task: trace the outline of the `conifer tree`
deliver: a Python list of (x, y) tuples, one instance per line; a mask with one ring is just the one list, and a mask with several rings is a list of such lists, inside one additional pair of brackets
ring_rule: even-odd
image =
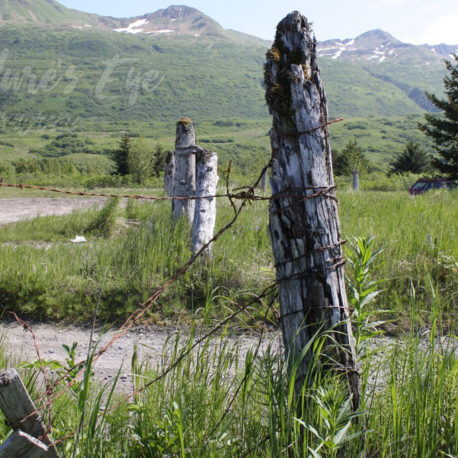
[(365, 173), (371, 170), (371, 166), (370, 162), (365, 155), (361, 147), (354, 141), (350, 140), (342, 151), (341, 153), (337, 153), (334, 158), (334, 171), (336, 175), (350, 175), (355, 168), (361, 173)]
[(433, 147), (439, 156), (432, 159), (432, 163), (440, 172), (452, 179), (458, 179), (458, 55), (453, 54), (454, 61), (446, 61), (446, 65), (449, 75), (444, 78), (444, 82), (446, 99), (440, 99), (432, 94), (426, 93), (427, 96), (435, 106), (443, 112), (439, 115), (427, 114), (425, 116), (426, 124), (419, 124), (419, 129), (433, 139), (434, 143)]
[(412, 142), (408, 142), (405, 147), (404, 151), (396, 156), (390, 163), (390, 174), (399, 174), (409, 172), (419, 174), (427, 172), (431, 165), (431, 159), (427, 152), (422, 149), (418, 144)]
[(132, 146), (132, 141), (126, 133), (122, 138), (117, 149), (112, 152), (112, 158), (116, 164), (116, 173), (122, 176), (129, 175), (129, 167), (128, 163), (129, 153)]

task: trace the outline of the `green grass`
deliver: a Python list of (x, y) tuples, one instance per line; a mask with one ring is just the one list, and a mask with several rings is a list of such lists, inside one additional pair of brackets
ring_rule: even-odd
[[(457, 450), (456, 437), (456, 399), (457, 395), (455, 345), (448, 343), (438, 344), (433, 333), (430, 340), (421, 340), (411, 335), (391, 344), (381, 355), (364, 358), (362, 373), (364, 382), (375, 375), (376, 381), (363, 383), (361, 409), (355, 412), (351, 410), (348, 392), (341, 377), (319, 370), (314, 382), (304, 387), (298, 397), (293, 394), (294, 378), (288, 376), (285, 362), (276, 344), (265, 337), (262, 352), (253, 347), (247, 351), (223, 335), (206, 341), (188, 353), (196, 338), (192, 329), (189, 335), (172, 337), (164, 344), (162, 360), (154, 362), (147, 357), (142, 360), (134, 354), (129, 372), (133, 390), (148, 386), (127, 400), (116, 391), (118, 378), (111, 384), (100, 384), (91, 374), (90, 361), (83, 381), (76, 384), (52, 404), (53, 436), (55, 440), (65, 438), (58, 448), (66, 456), (122, 457), (160, 457), (164, 456), (219, 457), (246, 456), (250, 457), (305, 456), (337, 457), (342, 456), (419, 456), (423, 457), (454, 456)], [(40, 391), (37, 383), (38, 363), (20, 370), (35, 398)], [(64, 365), (54, 365), (58, 377), (76, 369), (71, 356)], [(4, 440), (9, 428), (3, 422), (0, 428), (0, 439)], [(55, 393), (59, 393), (67, 382), (66, 378), (55, 387)], [(48, 418), (48, 408), (42, 410), (43, 418)], [(82, 428), (76, 435), (83, 417)], [(384, 374), (380, 368), (388, 368)]]
[[(242, 214), (240, 221), (215, 243), (213, 259), (205, 266), (198, 263), (163, 295), (147, 320), (186, 325), (184, 332), (165, 343), (161, 361), (139, 360), (135, 352), (130, 370), (133, 387), (151, 386), (123, 401), (113, 385), (102, 385), (93, 378), (88, 365), (86, 378), (53, 403), (53, 435), (56, 440), (76, 432), (84, 415), (83, 427), (77, 438), (72, 434), (58, 446), (69, 457), (76, 449), (76, 456), (139, 457), (166, 456), (316, 456), (416, 456), (427, 457), (456, 455), (456, 398), (458, 394), (456, 379), (456, 257), (456, 193), (431, 193), (413, 198), (404, 192), (340, 192), (340, 215), (345, 238), (373, 236), (372, 250), (383, 249), (373, 261), (359, 290), (369, 294), (372, 280), (382, 292), (355, 317), (362, 368), (362, 403), (359, 411), (353, 412), (345, 383), (338, 374), (323, 371), (318, 352), (316, 377), (295, 397), (295, 379), (288, 374), (286, 362), (267, 332), (261, 351), (238, 348), (225, 332), (277, 325), (275, 313), (265, 307), (250, 305), (218, 338), (208, 340), (189, 352), (196, 339), (212, 325), (252, 300), (252, 295), (273, 281), (274, 275), (267, 226), (267, 203), (256, 203)], [(190, 257), (188, 227), (182, 222), (172, 229), (169, 203), (132, 203), (117, 211), (117, 224), (112, 223), (116, 206), (113, 200), (101, 211), (78, 212), (64, 217), (49, 217), (0, 228), (0, 290), (4, 311), (12, 309), (24, 316), (88, 322), (102, 290), (98, 319), (110, 323), (121, 320)], [(399, 337), (380, 343), (369, 324), (380, 317), (375, 311), (387, 310), (383, 317), (391, 321), (383, 327)], [(37, 364), (20, 369), (34, 398), (38, 396)], [(349, 245), (345, 254), (353, 260), (345, 271), (355, 286), (358, 281), (356, 255)], [(231, 210), (227, 202), (220, 202), (217, 227), (230, 220)], [(66, 240), (78, 230), (87, 236), (89, 244), (73, 245)], [(63, 366), (55, 366), (56, 377), (75, 369), (71, 356)], [(5, 438), (9, 427), (1, 425), (0, 438)], [(325, 336), (316, 336), (315, 347), (319, 348)], [(56, 392), (68, 382), (64, 378)], [(1, 350), (0, 359), (9, 364)]]
[[(146, 203), (132, 202), (125, 209), (118, 209), (116, 215), (110, 214), (110, 224), (98, 211), (79, 212), (63, 217), (43, 217), (0, 228), (0, 295), (2, 308), (46, 319), (88, 320), (92, 312), (104, 273), (108, 272), (100, 310), (101, 317), (108, 321), (124, 318), (190, 258), (189, 230), (183, 224), (172, 229), (169, 202)], [(456, 304), (458, 246), (455, 242), (457, 205), (456, 193), (439, 192), (413, 197), (404, 192), (340, 192), (340, 216), (344, 237), (350, 240), (355, 236), (374, 237), (374, 247), (383, 249), (376, 266), (376, 277), (384, 291), (373, 307), (391, 311), (399, 323), (410, 321), (411, 292), (415, 290), (418, 328), (427, 327), (436, 302), (441, 302), (441, 317), (444, 327), (453, 326), (457, 319)], [(275, 280), (268, 228), (268, 209), (266, 203), (255, 203), (215, 245), (213, 258), (207, 266), (195, 265), (166, 292), (150, 316), (151, 320), (199, 319), (208, 314), (216, 320), (223, 313), (231, 314), (233, 307), (227, 298), (240, 296), (244, 292), (258, 292)], [(231, 208), (227, 202), (219, 201), (217, 228), (223, 227), (231, 218)], [(262, 308), (254, 310), (249, 322), (252, 326), (262, 320)], [(88, 240), (88, 244), (74, 245), (69, 241), (76, 235), (84, 235)]]

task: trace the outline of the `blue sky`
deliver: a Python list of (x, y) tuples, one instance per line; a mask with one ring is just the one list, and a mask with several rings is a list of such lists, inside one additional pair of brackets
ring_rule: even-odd
[(417, 44), (423, 43), (436, 44), (442, 43), (458, 44), (458, 1), (454, 0), (311, 0), (306, 1), (284, 0), (233, 0), (229, 1), (207, 0), (127, 0), (57, 0), (66, 6), (88, 12), (119, 17), (132, 17), (155, 11), (173, 4), (182, 4), (194, 7), (216, 20), (225, 28), (229, 28), (268, 39), (273, 39), (276, 25), (289, 11), (298, 10), (314, 24), (314, 30), (318, 40), (334, 38), (352, 38), (362, 33), (375, 28), (383, 29), (402, 41)]

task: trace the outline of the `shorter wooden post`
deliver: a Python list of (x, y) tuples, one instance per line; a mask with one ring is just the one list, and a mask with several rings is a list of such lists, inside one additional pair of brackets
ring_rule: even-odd
[[(15, 369), (0, 371), (0, 407), (7, 421), (14, 430), (20, 430), (36, 438), (41, 438), (46, 445), (50, 445), (51, 442), (47, 434), (46, 428), (39, 413), (36, 408), (19, 376)], [(51, 457), (59, 457), (59, 454), (54, 446), (50, 446), (46, 456)]]
[(48, 456), (48, 447), (36, 438), (20, 430), (16, 430), (0, 447), (0, 458), (11, 458), (15, 457), (36, 458), (44, 458)]
[[(212, 197), (202, 198), (205, 196), (215, 196), (219, 179), (217, 171), (218, 161), (218, 157), (216, 153), (200, 149), (197, 156), (197, 177), (196, 204), (193, 224), (192, 239), (192, 251), (194, 255), (213, 238), (216, 219), (216, 198)], [(204, 252), (208, 256), (211, 251), (211, 246)]]
[(355, 191), (359, 191), (359, 171), (355, 169), (355, 170), (352, 171), (353, 177), (353, 190)]

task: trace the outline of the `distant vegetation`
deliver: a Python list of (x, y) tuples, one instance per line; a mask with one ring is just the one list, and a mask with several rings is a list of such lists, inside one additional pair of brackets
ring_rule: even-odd
[(426, 124), (419, 124), (420, 130), (433, 139), (433, 147), (437, 153), (437, 157), (433, 158), (433, 165), (451, 179), (458, 179), (458, 55), (454, 54), (452, 60), (446, 62), (448, 73), (444, 80), (446, 99), (440, 98), (431, 93), (427, 93), (428, 98), (435, 106), (441, 112), (441, 116), (429, 114), (425, 114)]

